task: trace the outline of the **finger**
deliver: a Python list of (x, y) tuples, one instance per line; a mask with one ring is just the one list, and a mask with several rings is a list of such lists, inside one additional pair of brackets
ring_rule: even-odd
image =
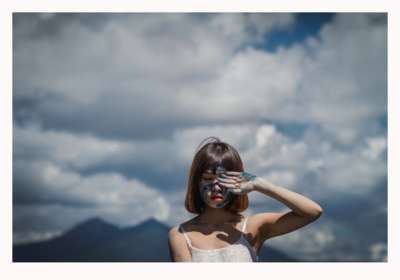
[(224, 188), (230, 189), (234, 189), (236, 187), (232, 184), (224, 183), (223, 182), (219, 182), (218, 185)]
[(227, 179), (235, 180), (239, 177), (237, 176), (229, 176), (225, 174), (220, 174), (220, 176), (216, 178), (220, 178)]
[(233, 171), (229, 171), (225, 173), (226, 175), (231, 176), (238, 176), (242, 173), (240, 172)]
[(242, 192), (243, 191), (239, 188), (229, 188), (231, 189), (227, 189), (234, 194), (241, 194)]
[(236, 184), (237, 182), (237, 180), (227, 179), (221, 178), (217, 178), (218, 182), (221, 182), (231, 184)]

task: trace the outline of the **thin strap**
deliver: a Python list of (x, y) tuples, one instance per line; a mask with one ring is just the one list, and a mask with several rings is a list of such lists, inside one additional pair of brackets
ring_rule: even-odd
[(182, 231), (184, 235), (186, 240), (188, 241), (186, 242), (190, 245), (188, 246), (192, 246), (191, 243), (191, 242), (186, 232), (180, 224), (179, 226)]
[(241, 235), (242, 237), (246, 229), (248, 217), (246, 217), (243, 224), (242, 229)]

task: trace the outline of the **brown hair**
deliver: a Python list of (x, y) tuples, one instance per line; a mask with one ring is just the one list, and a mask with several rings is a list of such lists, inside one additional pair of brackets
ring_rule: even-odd
[[(208, 137), (198, 147), (190, 169), (188, 188), (185, 201), (185, 207), (190, 213), (199, 214), (204, 210), (204, 202), (200, 196), (199, 185), (202, 174), (211, 166), (213, 166), (213, 172), (216, 173), (217, 163), (221, 163), (227, 171), (233, 171), (242, 172), (244, 171), (241, 159), (237, 151), (233, 147), (226, 143), (222, 142), (217, 137)], [(248, 196), (247, 195), (234, 195), (225, 207), (229, 212), (241, 212), (248, 208)], [(200, 149), (201, 145), (207, 140), (211, 142), (206, 144)]]

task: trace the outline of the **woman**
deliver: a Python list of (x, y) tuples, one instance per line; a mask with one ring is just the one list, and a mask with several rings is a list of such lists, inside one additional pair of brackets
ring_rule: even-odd
[[(242, 162), (238, 153), (233, 147), (217, 138), (212, 138), (213, 140), (197, 151), (191, 167), (185, 204), (186, 210), (198, 216), (174, 228), (169, 233), (168, 237), (171, 259), (175, 262), (252, 262), (257, 261), (257, 255), (263, 244), (267, 239), (294, 231), (318, 219), (322, 212), (321, 207), (317, 204), (304, 196), (278, 186), (260, 177), (244, 172)], [(257, 191), (278, 200), (293, 211), (285, 213), (262, 213), (247, 217), (239, 214), (248, 207), (248, 200), (247, 193)]]

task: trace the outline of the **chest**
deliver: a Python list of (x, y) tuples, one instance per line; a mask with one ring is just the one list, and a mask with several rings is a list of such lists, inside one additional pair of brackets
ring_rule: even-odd
[(224, 248), (236, 243), (241, 237), (241, 232), (238, 230), (210, 230), (208, 231), (193, 231), (188, 234), (192, 244), (192, 246), (198, 249), (205, 250), (219, 249)]

